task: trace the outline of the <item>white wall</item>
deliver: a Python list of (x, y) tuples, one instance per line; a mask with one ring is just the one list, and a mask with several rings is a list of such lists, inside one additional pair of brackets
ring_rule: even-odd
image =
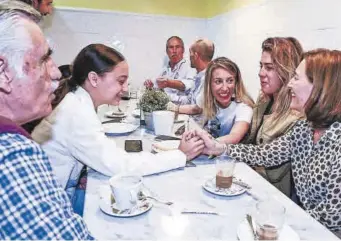
[(141, 84), (145, 78), (155, 76), (159, 73), (162, 63), (165, 59), (165, 40), (172, 35), (179, 35), (184, 39), (186, 47), (186, 55), (188, 55), (188, 46), (199, 37), (208, 37), (216, 43), (216, 56), (225, 56), (231, 58), (239, 65), (248, 90), (255, 99), (258, 95), (259, 89), (258, 69), (261, 52), (261, 44), (264, 39), (270, 36), (294, 36), (300, 40), (305, 50), (319, 47), (336, 48), (341, 48), (341, 0), (265, 0), (260, 3), (234, 10), (207, 20), (203, 19), (150, 15), (134, 14), (117, 12), (97, 11), (77, 9), (56, 9), (55, 14), (44, 22), (45, 28), (45, 33), (53, 39), (56, 49), (54, 57), (59, 65), (71, 62), (81, 48), (90, 43), (99, 42), (108, 44), (114, 35), (125, 44), (125, 48), (123, 52), (127, 58), (130, 65), (131, 82), (136, 86)]
[(155, 77), (160, 73), (162, 64), (166, 57), (165, 48), (166, 39), (173, 35), (178, 35), (182, 37), (186, 46), (186, 57), (188, 54), (188, 49), (191, 42), (200, 36), (206, 23), (206, 19), (201, 19), (167, 16), (147, 15), (128, 13), (77, 9), (57, 8), (54, 14), (44, 21), (44, 32), (52, 41), (55, 49), (54, 58), (58, 65), (70, 63), (82, 48), (91, 43), (102, 43), (107, 44), (112, 40), (114, 36), (124, 44), (124, 48), (123, 53), (127, 59), (130, 66), (130, 82), (135, 86), (142, 84), (145, 78), (150, 77)]
[(297, 38), (302, 44), (304, 49), (308, 50), (320, 47), (337, 49), (341, 49), (341, 13), (340, 15), (341, 4), (340, 0), (265, 0), (260, 3), (241, 8), (216, 17), (212, 18), (207, 21), (207, 26), (211, 39), (216, 42), (218, 55), (228, 57), (235, 61), (241, 69), (244, 81), (246, 82), (247, 88), (254, 98), (258, 95), (259, 87), (258, 71), (261, 52), (261, 45), (262, 41), (271, 36), (292, 36)]

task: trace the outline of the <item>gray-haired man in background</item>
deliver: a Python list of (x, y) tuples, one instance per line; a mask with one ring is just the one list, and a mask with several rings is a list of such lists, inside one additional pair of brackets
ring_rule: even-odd
[(165, 66), (164, 65), (160, 75), (154, 82), (149, 79), (144, 82), (144, 86), (151, 88), (156, 84), (158, 88), (164, 89), (167, 94), (172, 102), (176, 104), (188, 104), (189, 102), (188, 96), (194, 83), (193, 78), (195, 74), (194, 69), (190, 68), (190, 63), (184, 57), (184, 42), (180, 37), (176, 36), (172, 36), (167, 39), (166, 45), (166, 52), (169, 60)]

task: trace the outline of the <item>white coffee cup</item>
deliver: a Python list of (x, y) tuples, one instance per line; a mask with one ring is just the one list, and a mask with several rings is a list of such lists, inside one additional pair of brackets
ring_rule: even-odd
[(130, 209), (137, 204), (138, 197), (138, 193), (141, 191), (142, 185), (142, 177), (137, 175), (118, 175), (113, 177), (112, 176), (109, 181), (112, 192), (112, 194), (114, 197), (117, 209), (122, 210), (126, 209)]
[(171, 111), (154, 111), (153, 114), (153, 118), (154, 130), (156, 135), (171, 135), (173, 126), (175, 113)]

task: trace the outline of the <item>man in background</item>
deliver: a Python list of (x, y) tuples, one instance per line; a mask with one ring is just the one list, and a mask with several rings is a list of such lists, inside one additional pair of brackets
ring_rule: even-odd
[(0, 240), (31, 240), (63, 239), (72, 240), (93, 239), (81, 217), (74, 213), (67, 194), (57, 182), (52, 170), (49, 160), (38, 144), (31, 140), (29, 134), (19, 125), (47, 115), (52, 111), (51, 102), (54, 99), (52, 81), (60, 78), (60, 72), (51, 57), (52, 52), (41, 30), (36, 23), (40, 20), (41, 15), (29, 5), (13, 0), (0, 0), (0, 133)]
[(197, 73), (194, 79), (194, 86), (191, 91), (190, 95), (188, 96), (188, 100), (189, 104), (185, 105), (178, 106), (172, 103), (169, 103), (167, 109), (173, 111), (185, 114), (192, 115), (197, 122), (200, 122), (201, 118), (200, 117), (202, 112), (203, 96), (205, 76), (206, 69), (208, 65), (211, 61), (214, 55), (215, 46), (213, 42), (207, 39), (199, 39), (192, 44), (190, 48), (190, 59), (191, 67), (196, 69)]
[(19, 0), (26, 3), (30, 5), (36, 9), (36, 10), (40, 12), (41, 15), (45, 16), (51, 14), (52, 14), (53, 8), (53, 0)]
[(167, 40), (166, 45), (166, 52), (170, 61), (163, 67), (160, 77), (156, 78), (156, 83), (154, 83), (150, 80), (145, 80), (145, 86), (150, 88), (157, 84), (158, 88), (164, 89), (167, 94), (172, 102), (176, 104), (188, 104), (188, 95), (194, 83), (193, 82), (194, 71), (191, 68), (188, 62), (183, 58), (184, 52), (184, 42), (180, 37), (176, 36), (172, 36)]

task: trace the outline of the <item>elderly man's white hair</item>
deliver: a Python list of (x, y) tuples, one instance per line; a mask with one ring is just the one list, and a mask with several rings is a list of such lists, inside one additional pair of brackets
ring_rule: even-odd
[(19, 78), (23, 76), (23, 69), (24, 59), (25, 53), (29, 50), (33, 48), (32, 41), (26, 26), (28, 20), (36, 22), (40, 21), (41, 17), (40, 13), (32, 7), (25, 3), (19, 1), (11, 0), (0, 0), (0, 55), (6, 58), (8, 62), (9, 67), (15, 71), (17, 77)]

